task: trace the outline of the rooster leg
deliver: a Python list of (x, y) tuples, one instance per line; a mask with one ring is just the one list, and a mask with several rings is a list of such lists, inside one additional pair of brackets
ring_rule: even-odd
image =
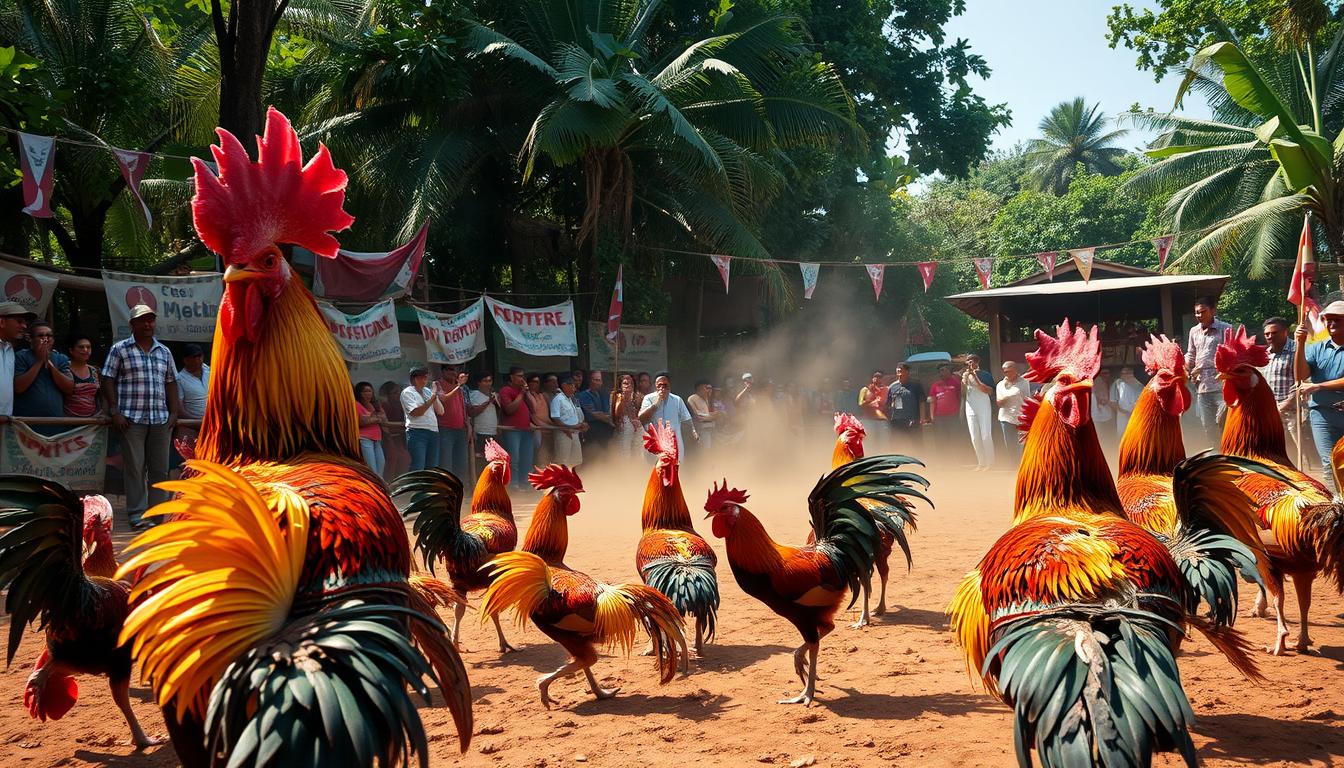
[(43, 704), (43, 696), (49, 679), (56, 666), (55, 662), (50, 661), (50, 654), (44, 651), (26, 682), (24, 697), (24, 703), (29, 706), (30, 715), (35, 719), (46, 722), (46, 714)]
[(878, 616), (885, 615), (887, 610), (886, 601), (886, 594), (889, 571), (879, 571), (879, 582), (880, 584), (878, 604), (873, 611), (873, 615)]
[(703, 651), (705, 622), (703, 616), (697, 616), (695, 623), (695, 632), (694, 653), (697, 658), (701, 657)]
[(779, 704), (799, 704), (810, 705), (814, 700), (819, 643), (807, 643), (802, 647), (807, 651), (809, 662), (809, 669), (803, 692), (794, 698), (781, 700)]
[(1253, 607), (1250, 614), (1253, 618), (1265, 618), (1268, 614), (1268, 603), (1265, 589), (1260, 587)]
[(548, 691), (549, 687), (554, 680), (560, 677), (572, 674), (582, 668), (582, 664), (576, 660), (572, 659), (552, 673), (540, 676), (537, 680), (536, 684), (543, 704), (548, 710), (554, 702), (548, 695)]
[(166, 739), (158, 738), (149, 738), (142, 729), (132, 709), (129, 698), (129, 678), (118, 680), (109, 680), (112, 696), (117, 706), (124, 716), (130, 728), (134, 744), (138, 750), (165, 743)]
[(1295, 649), (1299, 653), (1304, 653), (1308, 651), (1312, 643), (1308, 633), (1309, 627), (1309, 621), (1308, 616), (1311, 603), (1313, 574), (1300, 574), (1293, 577), (1294, 584), (1299, 609), (1300, 619), (1299, 635)]
[(601, 688), (592, 672), (590, 667), (585, 667), (583, 671), (588, 681), (591, 691), (598, 700), (608, 699), (613, 697), (619, 692), (620, 688), (604, 689)]
[[(451, 641), (457, 651), (461, 652), (465, 650), (460, 641), (460, 631), (461, 623), (466, 611), (466, 603), (465, 601), (454, 604), (454, 620), (451, 635)], [(495, 622), (497, 627), (500, 626), (496, 617)]]
[(851, 625), (852, 628), (860, 628), (868, 626), (870, 620), (869, 607), (871, 588), (871, 576), (862, 582), (862, 608), (861, 615), (858, 621)]
[(1285, 648), (1285, 644), (1289, 631), (1284, 618), (1284, 604), (1285, 600), (1284, 587), (1281, 577), (1274, 575), (1275, 583), (1269, 587), (1273, 601), (1276, 619), (1276, 641), (1274, 647), (1268, 650), (1273, 655), (1283, 655)]
[(506, 641), (498, 615), (492, 617), (498, 635), (499, 647), (500, 653), (507, 653), (518, 650)]
[(801, 683), (806, 685), (807, 681), (806, 673), (804, 667), (804, 655), (809, 645), (806, 641), (804, 644), (799, 646), (794, 652), (794, 661), (795, 671)]

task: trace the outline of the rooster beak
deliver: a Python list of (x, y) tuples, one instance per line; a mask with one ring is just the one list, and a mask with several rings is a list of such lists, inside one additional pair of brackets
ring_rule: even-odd
[(243, 267), (228, 265), (223, 276), (223, 282), (229, 283), (254, 280), (262, 276), (261, 273)]

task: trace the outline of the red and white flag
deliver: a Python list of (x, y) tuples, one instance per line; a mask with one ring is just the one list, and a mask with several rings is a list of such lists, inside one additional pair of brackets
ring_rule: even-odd
[(1154, 239), (1152, 242), (1157, 251), (1159, 260), (1159, 272), (1164, 271), (1167, 260), (1174, 241), (1174, 236), (1170, 235), (1166, 235)]
[(717, 269), (723, 281), (726, 295), (729, 291), (731, 256), (723, 255), (711, 255), (710, 257)]
[(1312, 330), (1310, 341), (1316, 341), (1325, 336), (1324, 324), (1320, 316), (1320, 307), (1312, 297), (1311, 292), (1317, 268), (1310, 226), (1310, 215), (1305, 215), (1293, 272), (1287, 296), (1289, 303), (1299, 307), (1303, 318), (1308, 322)]
[(989, 287), (992, 274), (992, 266), (993, 262), (992, 258), (986, 257), (973, 258), (973, 263), (975, 270), (983, 289), (988, 289)]
[(931, 261), (926, 262), (920, 262), (916, 264), (917, 268), (922, 279), (925, 292), (927, 293), (933, 280), (937, 265), (937, 262)]
[(618, 339), (623, 306), (623, 264), (618, 265), (618, 270), (609, 307), (609, 313), (605, 339), (614, 342)]
[(152, 228), (153, 221), (150, 209), (143, 199), (140, 192), (140, 184), (149, 167), (151, 158), (150, 153), (113, 148), (113, 153), (129, 191), (137, 203), (141, 206), (148, 228)]
[(54, 160), (55, 142), (54, 138), (18, 132), (21, 148), (20, 157), (23, 199), (25, 204), (22, 211), (34, 217), (49, 218), (53, 216), (50, 205), (54, 178)]
[(864, 265), (874, 289), (875, 299), (880, 299), (880, 295), (882, 290), (884, 279), (885, 265), (878, 264), (874, 265)]
[(1049, 280), (1053, 282), (1053, 274), (1057, 261), (1058, 253), (1053, 251), (1048, 252), (1043, 252), (1035, 254), (1036, 259), (1041, 266), (1043, 270), (1047, 275)]
[(819, 274), (819, 263), (800, 263), (799, 266), (801, 272), (805, 299), (811, 299), (817, 283)]
[(1079, 271), (1083, 278), (1084, 282), (1089, 282), (1095, 254), (1095, 247), (1090, 248), (1078, 249), (1069, 251), (1069, 255), (1073, 258), (1077, 265)]

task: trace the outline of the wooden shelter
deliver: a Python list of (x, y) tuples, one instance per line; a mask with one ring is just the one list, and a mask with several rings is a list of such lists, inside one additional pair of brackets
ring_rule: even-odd
[(1192, 306), (1196, 297), (1207, 295), (1219, 297), (1229, 276), (1223, 275), (1171, 275), (1095, 259), (1089, 281), (1085, 282), (1072, 259), (1057, 264), (1052, 275), (1040, 272), (1003, 287), (966, 292), (946, 297), (949, 302), (965, 313), (989, 324), (990, 370), (996, 372), (1004, 360), (1022, 361), (1036, 346), (1032, 333), (1036, 328), (1051, 329), (1065, 318), (1078, 323), (1101, 324), (1103, 366), (1140, 365), (1137, 350), (1151, 333), (1163, 333), (1180, 340), (1193, 322)]

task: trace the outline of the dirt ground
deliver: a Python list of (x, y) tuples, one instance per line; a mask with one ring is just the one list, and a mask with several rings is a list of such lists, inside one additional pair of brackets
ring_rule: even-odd
[[(521, 651), (500, 657), (492, 629), (467, 614), (464, 657), (474, 686), (476, 730), (470, 750), (460, 757), (449, 714), (440, 707), (424, 709), (435, 766), (683, 766), (693, 759), (707, 765), (856, 766), (917, 763), (926, 766), (996, 766), (1013, 764), (1010, 712), (971, 681), (948, 632), (943, 610), (957, 582), (1006, 527), (1010, 510), (1013, 475), (1004, 471), (979, 474), (934, 465), (927, 472), (938, 509), (922, 513), (913, 543), (915, 568), (908, 574), (895, 563), (888, 593), (891, 611), (863, 630), (843, 625), (821, 643), (819, 699), (812, 708), (776, 705), (775, 700), (798, 693), (789, 653), (800, 641), (794, 630), (736, 587), (717, 539), (723, 596), (718, 638), (688, 676), (659, 687), (650, 659), (604, 657), (594, 669), (603, 684), (622, 687), (617, 699), (595, 702), (578, 677), (559, 681), (550, 689), (559, 706), (549, 712), (540, 705), (533, 680), (564, 662), (561, 650), (533, 627), (508, 632)], [(1344, 599), (1319, 582), (1313, 612), (1315, 653), (1260, 659), (1268, 683), (1262, 687), (1243, 679), (1200, 638), (1188, 641), (1179, 661), (1185, 687), (1197, 716), (1194, 736), (1203, 765), (1344, 766)], [(0, 766), (171, 766), (177, 762), (168, 746), (136, 754), (103, 681), (85, 677), (80, 702), (63, 721), (43, 725), (29, 719), (20, 702), (24, 681), (41, 644), (33, 633), (0, 681)], [(620, 471), (584, 472), (583, 510), (571, 518), (569, 563), (607, 582), (636, 581), (632, 555), (640, 533), (638, 512), (649, 465), (637, 462)], [(817, 441), (805, 459), (747, 462), (730, 472), (717, 463), (709, 473), (691, 462), (683, 478), (692, 511), (700, 509), (711, 477), (722, 477), (753, 494), (749, 505), (779, 542), (802, 544), (806, 534), (805, 496), (827, 463), (830, 443)], [(1259, 646), (1272, 639), (1273, 621), (1246, 618), (1254, 590), (1243, 586), (1240, 627)], [(163, 734), (162, 719), (143, 686), (132, 690), (137, 713), (150, 734)], [(531, 505), (519, 504), (519, 528), (525, 528)], [(1178, 765), (1165, 756), (1157, 764)]]

